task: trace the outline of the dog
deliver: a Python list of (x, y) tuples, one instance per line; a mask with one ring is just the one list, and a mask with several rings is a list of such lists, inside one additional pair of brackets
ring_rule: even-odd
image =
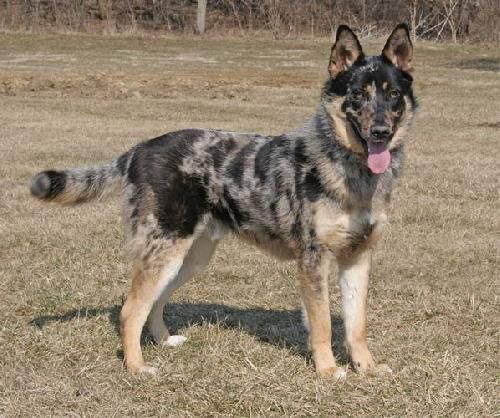
[(395, 27), (379, 56), (366, 56), (355, 33), (345, 25), (338, 27), (328, 66), (329, 76), (323, 87), (318, 110), (299, 130), (278, 136), (267, 136), (208, 129), (190, 129), (173, 132), (140, 143), (108, 165), (38, 173), (30, 184), (31, 194), (40, 200), (72, 205), (102, 197), (117, 189), (121, 191), (132, 275), (131, 288), (120, 314), (121, 334), (126, 366), (131, 373), (155, 374), (157, 369), (144, 363), (139, 339), (145, 323), (158, 345), (180, 345), (186, 338), (170, 335), (163, 319), (164, 308), (171, 293), (207, 265), (219, 241), (230, 232), (282, 259), (294, 259), (298, 262), (299, 283), (312, 356), (316, 371), (322, 377), (344, 377), (345, 369), (337, 366), (333, 352), (328, 290), (328, 279), (332, 260), (338, 263), (346, 346), (354, 371), (362, 373), (378, 370), (366, 341), (366, 313), (368, 280), (372, 254), (386, 221), (393, 183), (400, 174), (407, 133), (417, 106), (412, 88), (413, 48), (407, 24), (402, 23)]

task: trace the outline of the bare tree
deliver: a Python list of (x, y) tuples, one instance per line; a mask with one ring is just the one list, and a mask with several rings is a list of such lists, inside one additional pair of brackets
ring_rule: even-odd
[(203, 35), (205, 32), (206, 18), (207, 0), (198, 0), (197, 13), (197, 30), (199, 34)]
[(84, 0), (80, 0), (79, 11), (79, 29), (80, 31), (84, 31), (85, 29), (85, 23), (86, 5), (86, 1)]

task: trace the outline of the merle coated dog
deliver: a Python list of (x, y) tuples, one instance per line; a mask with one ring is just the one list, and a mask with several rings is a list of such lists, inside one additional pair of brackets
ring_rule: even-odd
[(328, 292), (329, 265), (333, 259), (338, 263), (346, 344), (354, 369), (359, 372), (378, 370), (366, 342), (366, 306), (368, 279), (373, 247), (381, 235), (394, 181), (399, 176), (408, 128), (417, 105), (412, 89), (412, 67), (413, 49), (407, 25), (399, 24), (389, 37), (380, 56), (365, 56), (356, 35), (346, 25), (338, 28), (328, 67), (329, 76), (323, 88), (318, 111), (298, 130), (277, 137), (208, 129), (191, 129), (174, 132), (140, 143), (108, 165), (59, 171), (44, 171), (33, 177), (30, 192), (40, 200), (69, 204), (87, 201), (104, 196), (114, 189), (120, 189), (123, 199), (123, 217), (128, 231), (128, 248), (132, 266), (132, 286), (121, 312), (121, 334), (127, 368), (134, 373), (156, 373), (156, 368), (144, 364), (140, 343), (141, 330), (146, 322), (150, 332), (159, 344), (178, 345), (186, 339), (181, 336), (170, 336), (163, 319), (164, 306), (172, 292), (207, 265), (219, 241), (229, 232), (284, 259), (294, 259), (298, 262), (300, 287), (315, 367), (320, 377), (343, 376), (346, 370), (337, 367), (331, 345), (331, 321)]

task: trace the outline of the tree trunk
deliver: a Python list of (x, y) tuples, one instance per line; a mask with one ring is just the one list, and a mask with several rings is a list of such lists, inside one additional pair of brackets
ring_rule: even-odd
[(26, 17), (27, 17), (25, 21), (25, 28), (28, 32), (32, 27), (33, 13), (31, 0), (25, 0), (24, 3), (24, 12)]
[(205, 33), (206, 11), (207, 4), (207, 0), (198, 0), (197, 17), (197, 29), (198, 33), (202, 35)]
[(85, 23), (86, 7), (85, 0), (80, 0), (79, 20), (79, 30), (83, 32), (84, 30), (85, 32)]

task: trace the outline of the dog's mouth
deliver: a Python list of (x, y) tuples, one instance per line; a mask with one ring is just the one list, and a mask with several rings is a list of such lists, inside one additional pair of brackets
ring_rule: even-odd
[(392, 135), (386, 139), (381, 139), (369, 137), (365, 137), (361, 132), (360, 126), (354, 121), (350, 120), (352, 126), (364, 148), (367, 155), (367, 164), (371, 172), (375, 174), (382, 174), (389, 168), (391, 161), (391, 155), (389, 149), (389, 145)]

